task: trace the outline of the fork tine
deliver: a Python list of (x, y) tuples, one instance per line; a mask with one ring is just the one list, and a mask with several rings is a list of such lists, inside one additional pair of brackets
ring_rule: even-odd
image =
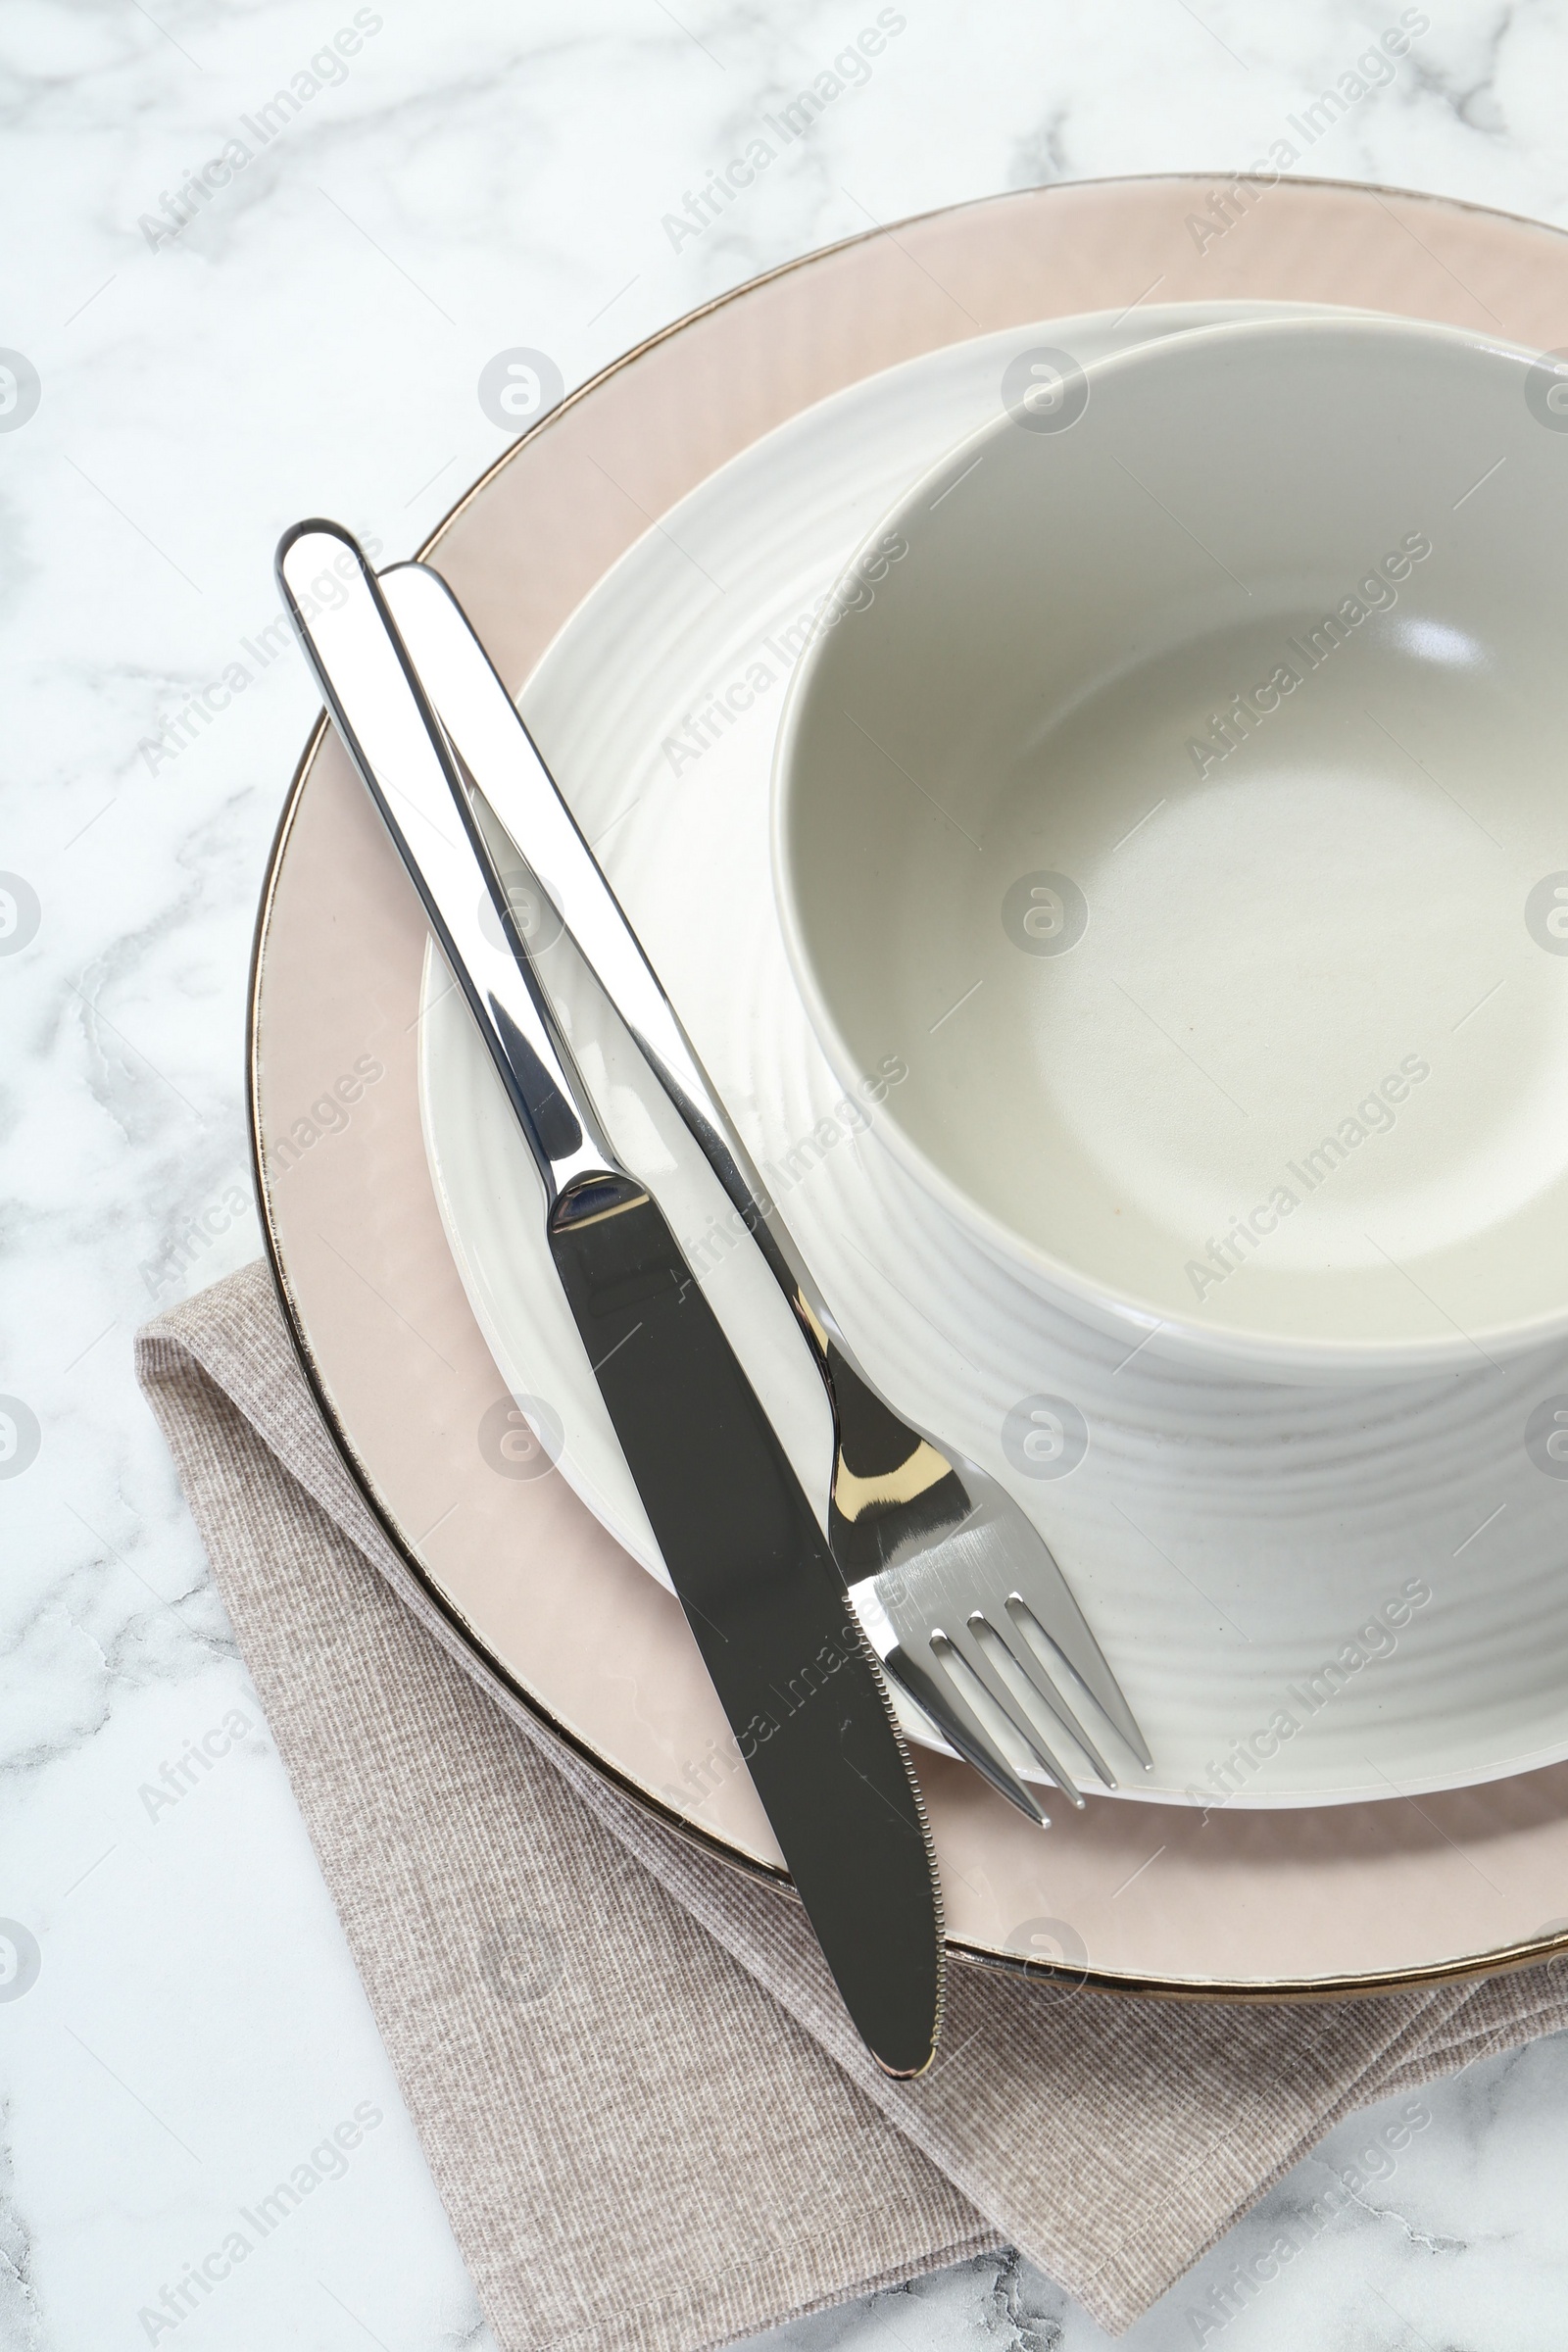
[(908, 1693), (954, 1750), (1036, 1826), (1049, 1829), (1049, 1818), (1032, 1788), (1022, 1780), (989, 1729), (978, 1720), (952, 1674), (944, 1670), (939, 1642), (950, 1647), (942, 1634), (933, 1639), (931, 1615), (914, 1607), (901, 1577), (882, 1574), (865, 1578), (850, 1589), (850, 1599), (865, 1635), (889, 1676)]
[(1057, 1683), (1054, 1682), (1025, 1631), (1025, 1621), (1033, 1615), (1017, 1594), (1010, 1594), (1001, 1622), (986, 1620), (1027, 1684), (1079, 1745), (1107, 1788), (1118, 1788), (1116, 1777), (1082, 1722), (1080, 1711), (1069, 1704)]
[(1062, 1643), (1054, 1639), (1034, 1605), (1016, 1589), (1007, 1595), (1007, 1610), (1015, 1622), (1037, 1634), (1049, 1656), (1060, 1659), (1075, 1682), (1099, 1704), (1147, 1771), (1152, 1769), (1152, 1759), (1142, 1733), (1108, 1668), (1102, 1668), (1118, 1706), (1111, 1706), (1097, 1686), (1086, 1679)]
[[(942, 1634), (1028, 1750), (1054, 1779), (1075, 1809), (1084, 1810), (1084, 1800), (1070, 1774), (1053, 1752), (1041, 1733), (995, 1667), (975, 1634), (975, 1628), (990, 1623), (979, 1610), (970, 1612), (960, 1637)], [(933, 1645), (942, 1631), (934, 1629)]]
[(1019, 1777), (964, 1702), (952, 1678), (940, 1665), (943, 1646), (952, 1647), (940, 1631), (931, 1637), (930, 1647), (939, 1662), (934, 1672), (903, 1646), (885, 1662), (958, 1755), (1035, 1825), (1045, 1830), (1051, 1821), (1029, 1785)]

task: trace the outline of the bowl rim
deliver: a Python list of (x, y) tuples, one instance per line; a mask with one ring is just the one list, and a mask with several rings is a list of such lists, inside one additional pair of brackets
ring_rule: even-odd
[[(884, 1101), (873, 1130), (915, 1181), (1002, 1266), (1046, 1298), (1144, 1346), (1298, 1379), (1337, 1373), (1385, 1374), (1392, 1378), (1446, 1372), (1498, 1352), (1518, 1355), (1568, 1338), (1568, 1302), (1530, 1319), (1403, 1340), (1289, 1335), (1238, 1325), (1208, 1326), (1079, 1271), (984, 1206), (937, 1162)], [(1536, 366), (1544, 354), (1485, 330), (1359, 309), (1321, 308), (1306, 316), (1234, 319), (1168, 332), (1083, 363), (1086, 379), (1157, 367), (1165, 357), (1231, 345), (1306, 338), (1411, 344), (1482, 353), (1514, 366)], [(806, 941), (789, 835), (801, 731), (832, 628), (817, 623), (786, 685), (770, 772), (769, 854), (774, 903), (790, 968), (814, 1035), (841, 1085), (853, 1088), (863, 1074), (821, 987)], [(1013, 422), (1005, 408), (953, 444), (911, 480), (863, 534), (827, 590), (820, 610), (831, 612), (839, 593), (887, 532), (910, 516), (947, 476), (964, 472)]]

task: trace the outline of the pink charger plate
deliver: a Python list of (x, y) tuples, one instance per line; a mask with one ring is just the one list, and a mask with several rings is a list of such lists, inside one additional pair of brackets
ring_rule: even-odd
[[(323, 720), (307, 746), (284, 808), (259, 912), (250, 1007), (250, 1097), (259, 1201), (279, 1294), (309, 1378), (349, 1466), (402, 1555), (491, 1675), (639, 1800), (742, 1868), (789, 1884), (676, 1602), (617, 1546), (559, 1476), (502, 1476), (482, 1433), (507, 1398), (447, 1250), (420, 1138), (416, 1047), (425, 925), (368, 802)], [(1568, 237), (1544, 225), (1447, 201), (1352, 185), (1160, 177), (1025, 191), (941, 212), (805, 257), (705, 307), (629, 353), (541, 420), (467, 492), (419, 552), (448, 577), (514, 694), (570, 612), (635, 538), (719, 465), (813, 402), (915, 355), (1012, 325), (1157, 301), (1257, 300), (1348, 305), (1480, 329), (1545, 350), (1568, 343)], [(1041, 1835), (965, 1769), (922, 1750), (916, 1755), (942, 1867), (950, 1946), (958, 1955), (1134, 1993), (1318, 1998), (1483, 1973), (1568, 1948), (1568, 1764), (1461, 1791), (1355, 1805), (1233, 1813), (1102, 1799)]]

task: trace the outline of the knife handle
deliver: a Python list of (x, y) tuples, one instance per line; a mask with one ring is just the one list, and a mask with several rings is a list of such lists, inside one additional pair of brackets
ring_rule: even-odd
[(387, 566), (377, 583), (449, 741), (499, 820), (553, 900), (565, 926), (787, 1293), (797, 1292), (821, 1332), (833, 1326), (805, 1267), (792, 1263), (772, 1227), (773, 1206), (622, 906), (467, 616), (442, 576), (427, 564), (413, 562)]
[[(514, 912), (473, 814), (449, 745), (408, 657), (374, 574), (352, 536), (335, 523), (314, 518), (291, 527), (279, 544), (275, 569), (282, 596), (335, 725), (412, 880), (457, 983), (463, 989), (539, 1166), (551, 1218), (595, 1215), (635, 1189), (614, 1158), (555, 1017), (516, 937)], [(318, 594), (323, 573), (340, 601)], [(345, 580), (341, 562), (345, 551), (355, 559)]]

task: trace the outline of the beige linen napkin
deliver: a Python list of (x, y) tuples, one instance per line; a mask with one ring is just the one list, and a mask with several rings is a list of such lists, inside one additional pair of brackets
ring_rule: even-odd
[(1313, 2007), (1165, 2003), (1061, 1992), (968, 1966), (955, 1967), (939, 2065), (912, 2086), (884, 2079), (854, 2038), (798, 1907), (652, 1821), (517, 1705), (496, 1696), (380, 1532), (337, 1453), (301, 1375), (265, 1268), (255, 1264), (161, 1318), (138, 1336), (137, 1372), (166, 1437), (455, 2230), (495, 2334), (508, 2350), (690, 2352), (1004, 2243), (1017, 2246), (1113, 2331), (1123, 2329), (1348, 2110), (1568, 2022), (1568, 1970), (1544, 1969), (1462, 1986)]

